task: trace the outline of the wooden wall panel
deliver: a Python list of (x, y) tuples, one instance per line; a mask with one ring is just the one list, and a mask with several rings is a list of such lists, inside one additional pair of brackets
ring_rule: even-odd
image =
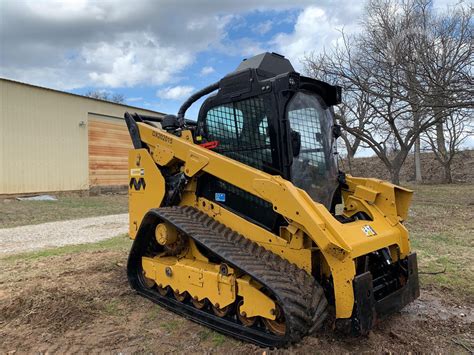
[(128, 153), (132, 146), (131, 140), (124, 120), (112, 119), (98, 119), (89, 117), (88, 127), (89, 145), (89, 179), (90, 186), (99, 186), (124, 185), (128, 184)]

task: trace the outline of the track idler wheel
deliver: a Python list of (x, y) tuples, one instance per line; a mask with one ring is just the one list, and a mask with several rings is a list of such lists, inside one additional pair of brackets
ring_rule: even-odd
[(243, 303), (243, 300), (240, 300), (237, 305), (237, 316), (239, 320), (244, 326), (249, 327), (253, 326), (256, 322), (257, 321), (257, 317), (247, 317), (245, 313), (246, 312), (241, 312), (240, 309)]
[(276, 318), (275, 320), (271, 320), (266, 318), (262, 318), (265, 325), (267, 329), (276, 335), (280, 336), (284, 336), (286, 332), (286, 325), (285, 320), (283, 314), (279, 305), (277, 305), (276, 310)]
[(189, 241), (187, 236), (183, 234), (178, 232), (175, 227), (169, 224), (165, 223), (159, 223), (155, 228), (155, 238), (158, 244), (162, 245), (167, 252), (167, 254), (175, 256), (180, 254), (186, 251), (188, 247)]

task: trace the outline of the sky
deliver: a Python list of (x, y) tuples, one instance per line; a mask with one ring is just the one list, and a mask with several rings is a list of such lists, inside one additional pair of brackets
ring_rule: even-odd
[[(357, 33), (363, 8), (363, 1), (297, 0), (288, 1), (214, 0), (70, 0), (0, 0), (0, 77), (80, 94), (93, 90), (124, 94), (127, 104), (166, 113), (176, 113), (180, 105), (192, 92), (217, 81), (226, 74), (234, 70), (243, 59), (265, 51), (272, 51), (285, 55), (297, 70), (302, 70), (302, 61), (306, 55), (319, 52), (334, 45), (340, 39), (342, 30), (347, 33)], [(456, 2), (456, 0), (435, 0), (435, 6), (441, 8)], [(189, 111), (189, 118), (195, 118), (200, 106), (196, 104)]]

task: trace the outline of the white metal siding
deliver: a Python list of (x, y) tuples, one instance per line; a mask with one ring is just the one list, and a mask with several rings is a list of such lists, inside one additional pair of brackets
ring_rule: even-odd
[[(10, 81), (0, 79), (0, 149), (0, 194), (53, 191), (81, 190), (89, 188), (88, 133), (88, 114), (92, 113), (121, 118), (126, 110), (152, 115), (158, 115), (153, 112), (87, 98)], [(80, 126), (82, 120), (86, 125)]]
[(3, 85), (1, 81), (0, 82), (0, 192), (5, 191), (6, 187), (4, 185), (5, 178), (4, 177), (5, 173), (4, 172), (5, 169), (3, 161), (4, 161), (4, 156), (6, 148), (5, 149), (4, 142), (4, 138), (3, 140), (4, 132), (3, 124), (4, 118), (3, 120), (4, 102), (4, 95), (3, 91), (5, 90), (5, 86)]

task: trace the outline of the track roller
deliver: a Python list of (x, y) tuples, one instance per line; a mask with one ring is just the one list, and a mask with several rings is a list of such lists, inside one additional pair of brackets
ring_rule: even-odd
[(241, 312), (240, 309), (243, 303), (243, 300), (240, 300), (237, 305), (237, 311), (236, 309), (237, 316), (239, 320), (244, 326), (249, 327), (254, 326), (258, 318), (256, 317), (247, 317), (245, 313), (246, 312)]

